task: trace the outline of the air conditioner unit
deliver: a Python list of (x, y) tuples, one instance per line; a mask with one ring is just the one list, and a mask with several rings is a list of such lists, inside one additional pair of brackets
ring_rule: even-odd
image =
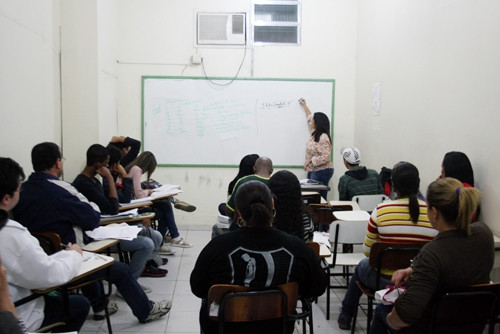
[(246, 13), (213, 13), (201, 12), (197, 14), (197, 25), (196, 29), (197, 33), (197, 45), (246, 45)]

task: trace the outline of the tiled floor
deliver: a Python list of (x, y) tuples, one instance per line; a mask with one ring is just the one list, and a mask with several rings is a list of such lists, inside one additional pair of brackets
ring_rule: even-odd
[[(119, 334), (142, 333), (166, 333), (173, 334), (200, 333), (198, 318), (200, 300), (191, 293), (189, 282), (190, 274), (200, 251), (210, 239), (211, 231), (211, 226), (179, 226), (181, 235), (189, 242), (195, 246), (187, 249), (175, 248), (176, 255), (168, 257), (169, 262), (165, 267), (169, 272), (165, 278), (140, 278), (138, 282), (152, 288), (152, 292), (148, 296), (153, 300), (172, 299), (173, 304), (172, 311), (162, 319), (146, 324), (140, 324), (134, 316), (124, 301), (113, 294), (111, 299), (117, 302), (120, 308), (111, 318), (113, 333)], [(332, 290), (331, 299), (331, 315), (330, 320), (326, 320), (325, 314), (326, 304), (326, 294), (320, 297), (317, 304), (313, 304), (314, 334), (350, 333), (339, 329), (336, 320), (338, 316), (341, 301), (345, 290)], [(81, 334), (108, 333), (105, 321), (92, 321), (91, 314), (82, 329)], [(366, 328), (366, 318), (361, 311), (358, 317), (358, 321), (356, 333), (364, 333)], [(301, 326), (296, 326), (295, 333), (301, 333)]]

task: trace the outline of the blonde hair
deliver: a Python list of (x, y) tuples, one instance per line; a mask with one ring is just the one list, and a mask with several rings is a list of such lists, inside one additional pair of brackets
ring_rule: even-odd
[(478, 189), (470, 187), (464, 187), (462, 183), (456, 179), (447, 177), (432, 182), (429, 186), (427, 193), (427, 202), (429, 207), (435, 207), (442, 215), (445, 221), (450, 225), (465, 231), (470, 236), (470, 226), (473, 215), (479, 205), (481, 193)]

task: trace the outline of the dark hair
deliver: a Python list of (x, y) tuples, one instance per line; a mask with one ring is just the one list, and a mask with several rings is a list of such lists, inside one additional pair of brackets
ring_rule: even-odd
[(441, 214), (444, 220), (449, 224), (463, 230), (470, 236), (470, 226), (473, 215), (480, 202), (480, 192), (477, 188), (464, 187), (459, 180), (450, 177), (446, 177), (432, 182), (429, 186), (427, 192), (427, 203), (429, 208), (435, 207)]
[(409, 209), (412, 222), (417, 223), (419, 218), (420, 210), (418, 200), (418, 196), (420, 180), (418, 169), (412, 164), (408, 162), (398, 162), (392, 170), (391, 175), (394, 191), (396, 191), (399, 197), (409, 197)]
[(293, 235), (303, 238), (304, 234), (302, 221), (302, 217), (304, 210), (304, 205), (301, 194), (301, 187), (298, 179), (291, 171), (283, 170), (274, 174), (268, 181), (268, 186), (273, 194), (276, 213), (273, 222), (273, 226), (278, 229)]
[(31, 152), (31, 157), (33, 168), (36, 172), (49, 170), (55, 165), (58, 159), (61, 159), (61, 153), (59, 148), (57, 144), (50, 142), (44, 142), (34, 146)]
[(87, 166), (91, 166), (97, 163), (103, 163), (108, 158), (109, 154), (108, 150), (103, 145), (99, 144), (94, 144), (89, 147), (89, 148), (86, 153), (87, 163), (86, 161)]
[(231, 195), (235, 185), (238, 180), (243, 177), (249, 175), (254, 174), (254, 169), (255, 163), (259, 156), (258, 154), (249, 154), (245, 156), (244, 156), (240, 162), (238, 174), (236, 176), (229, 184), (228, 189), (228, 194)]
[(446, 177), (451, 177), (457, 179), (463, 183), (467, 183), (472, 186), (474, 186), (474, 176), (472, 167), (471, 163), (466, 154), (456, 151), (452, 151), (445, 154), (442, 164), (443, 169)]
[(12, 196), (17, 189), (19, 185), (19, 183), (23, 181), (25, 177), (22, 167), (15, 161), (9, 158), (0, 157), (0, 200), (6, 195)]
[(248, 181), (241, 185), (238, 189), (235, 196), (235, 206), (241, 215), (241, 217), (247, 224), (247, 226), (269, 226), (271, 223), (273, 218), (272, 211), (272, 197), (271, 192), (265, 184), (259, 181)]
[(155, 157), (153, 153), (149, 151), (144, 151), (132, 161), (125, 167), (126, 172), (128, 173), (133, 166), (137, 166), (142, 169), (142, 171), (146, 173), (148, 182), (149, 184), (149, 181), (153, 172), (154, 172), (157, 166), (157, 162)]
[(109, 163), (110, 166), (116, 163), (119, 163), (123, 156), (123, 154), (121, 150), (115, 146), (114, 146), (110, 144), (105, 148), (108, 150), (109, 158), (110, 156)]
[(127, 145), (123, 142), (109, 142), (108, 147), (108, 148), (110, 147), (114, 147), (120, 150), (120, 151), (125, 148), (129, 146)]
[(328, 136), (330, 143), (332, 143), (330, 135), (330, 122), (326, 114), (319, 112), (313, 113), (313, 117), (315, 125), (315, 130), (312, 134), (313, 137), (314, 135), (314, 140), (315, 142), (319, 142), (320, 137), (324, 132)]

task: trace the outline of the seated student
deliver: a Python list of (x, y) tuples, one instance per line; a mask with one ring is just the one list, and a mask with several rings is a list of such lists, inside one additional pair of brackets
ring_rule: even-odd
[(344, 164), (347, 169), (344, 175), (340, 177), (338, 186), (339, 196), (339, 200), (348, 201), (352, 200), (352, 196), (363, 195), (383, 194), (383, 190), (379, 174), (375, 170), (369, 169), (363, 166), (360, 166), (361, 159), (359, 150), (355, 147), (348, 147), (341, 150), (341, 154), (343, 158)]
[(437, 295), (446, 291), (489, 282), (494, 260), (494, 244), (492, 232), (484, 223), (480, 222), (471, 223), (471, 218), (479, 203), (481, 193), (477, 189), (463, 186), (461, 182), (452, 178), (446, 177), (435, 181), (429, 186), (427, 193), (428, 216), (431, 223), (439, 232), (435, 239), (425, 245), (413, 261), (411, 267), (393, 272), (392, 281), (396, 286), (406, 285), (406, 292), (399, 297), (393, 306), (378, 305), (375, 314), (370, 333), (385, 333), (389, 332), (407, 333), (417, 330), (428, 332), (429, 328), (429, 312), (432, 308), (431, 301)]
[(273, 221), (273, 227), (298, 237), (306, 241), (310, 241), (313, 239), (314, 227), (310, 219), (305, 210), (305, 206), (302, 199), (300, 183), (297, 177), (292, 173), (286, 170), (282, 170), (274, 174), (268, 181), (268, 186), (273, 195), (274, 205), (276, 212)]
[[(239, 179), (245, 176), (249, 175), (254, 174), (254, 169), (255, 163), (259, 156), (258, 154), (248, 154), (241, 159), (238, 172), (234, 179), (230, 182), (228, 186), (227, 197), (229, 197), (233, 192), (234, 186)], [(226, 202), (220, 204), (218, 210), (221, 215), (226, 215), (226, 205), (227, 199)]]
[[(129, 203), (134, 198), (133, 181), (128, 175), (124, 168), (120, 163), (122, 156), (122, 152), (113, 145), (108, 145), (107, 148), (110, 158), (109, 163), (109, 169), (114, 178), (120, 204), (121, 203)], [(145, 236), (155, 235), (159, 236), (155, 243), (155, 248), (153, 254), (153, 259), (147, 262), (151, 265), (156, 266), (164, 265), (168, 263), (168, 259), (162, 258), (157, 255), (160, 250), (164, 254), (175, 254), (169, 247), (163, 245), (163, 239), (158, 231), (153, 230), (151, 227), (151, 222), (149, 218), (142, 221), (142, 225), (145, 227), (144, 232)], [(103, 179), (103, 185), (106, 190), (107, 187), (107, 183), (105, 179)], [(151, 207), (147, 207), (142, 210), (153, 210)], [(156, 240), (153, 236), (153, 241)]]
[[(129, 137), (119, 136), (113, 136), (111, 140), (108, 145), (108, 147), (113, 147), (117, 148), (122, 151), (123, 158), (121, 159), (120, 163), (124, 168), (137, 157), (140, 151), (141, 143), (140, 141)], [(173, 204), (175, 208), (184, 211), (188, 212), (192, 212), (196, 210), (196, 206), (186, 202), (180, 200), (175, 197), (170, 197), (168, 200)]]
[[(290, 282), (298, 282), (299, 288), (299, 294), (303, 297), (313, 297), (321, 295), (325, 291), (327, 280), (326, 273), (321, 267), (312, 249), (302, 240), (272, 227), (273, 215), (273, 206), (272, 195), (268, 187), (263, 183), (255, 180), (247, 182), (236, 190), (235, 211), (240, 228), (233, 232), (224, 234), (211, 240), (200, 253), (190, 277), (191, 290), (198, 297), (202, 299), (202, 306), (200, 312), (200, 323), (202, 332), (206, 334), (217, 333), (217, 323), (209, 320), (206, 301), (210, 287), (215, 284), (233, 284), (254, 287), (267, 287)], [(276, 333), (275, 321), (264, 327), (260, 324), (245, 323), (232, 333)], [(250, 261), (253, 265), (253, 270), (248, 270)]]
[[(119, 208), (118, 195), (114, 180), (108, 167), (109, 159), (109, 154), (107, 149), (103, 146), (99, 144), (94, 144), (89, 147), (86, 154), (87, 156), (86, 165), (82, 173), (77, 176), (73, 182), (73, 186), (80, 192), (90, 201), (97, 204), (102, 214), (106, 214), (113, 215), (119, 213)], [(154, 277), (163, 277), (167, 274), (167, 270), (155, 267), (150, 265), (146, 266), (147, 261), (151, 259), (157, 255), (155, 250), (159, 248), (162, 242), (162, 236), (156, 231), (149, 232), (147, 231), (141, 231), (137, 237), (132, 240), (121, 240), (120, 245), (121, 249), (131, 253), (130, 266), (133, 277), (137, 279), (141, 276)], [(98, 173), (106, 182), (106, 190), (96, 177)], [(147, 236), (143, 235), (148, 232)]]
[[(120, 162), (123, 157), (122, 151), (112, 145), (108, 145), (107, 148), (109, 156), (109, 160), (108, 167), (111, 173), (117, 191), (118, 199), (119, 203), (130, 203), (134, 197), (133, 188), (133, 180), (128, 175), (124, 168)], [(103, 186), (105, 190), (108, 187), (106, 179), (103, 179)]]
[[(377, 241), (397, 243), (425, 242), (433, 239), (437, 232), (429, 222), (427, 215), (427, 206), (425, 202), (418, 198), (420, 180), (417, 168), (409, 162), (400, 162), (393, 167), (392, 174), (393, 187), (397, 195), (397, 200), (379, 204), (372, 213), (368, 225), (363, 250), (366, 256), (370, 255), (371, 246)], [(370, 267), (369, 258), (365, 258), (356, 267), (353, 275), (349, 282), (348, 288), (342, 303), (342, 308), (338, 320), (339, 329), (350, 329), (352, 318), (362, 293), (355, 281), (359, 280), (372, 289), (381, 289), (390, 283), (392, 272), (382, 271), (380, 286), (376, 288), (376, 271)]]
[[(63, 167), (61, 153), (56, 143), (44, 142), (34, 146), (31, 153), (33, 167), (34, 171), (23, 185), (23, 191), (20, 197), (18, 205), (13, 209), (14, 218), (27, 228), (31, 232), (51, 232), (59, 234), (63, 243), (75, 243), (76, 237), (75, 228), (80, 235), (80, 230), (91, 230), (99, 225), (100, 215), (98, 207), (90, 202), (70, 184), (59, 179), (63, 172)], [(168, 313), (171, 307), (171, 302), (167, 300), (159, 302), (150, 301), (137, 281), (132, 275), (129, 266), (120, 262), (115, 262), (108, 269), (111, 283), (115, 284), (124, 299), (140, 322), (148, 322), (159, 318)], [(96, 284), (91, 284), (82, 288), (82, 293), (91, 301), (95, 320), (104, 319), (104, 306), (100, 287)], [(117, 311), (116, 303), (108, 303), (108, 310), (112, 313)], [(95, 276), (101, 276), (100, 271)]]
[[(149, 181), (153, 172), (155, 171), (157, 164), (154, 154), (148, 151), (146, 151), (141, 153), (138, 157), (128, 164), (125, 169), (128, 173), (128, 176), (132, 178), (133, 182), (134, 194), (136, 198), (143, 198), (149, 196), (154, 191), (151, 189), (142, 189), (141, 184), (141, 179), (143, 174), (147, 174), (147, 180)], [(153, 203), (155, 214), (159, 221), (158, 226), (158, 230), (164, 238), (168, 231), (171, 237), (170, 244), (172, 246), (186, 248), (192, 247), (193, 245), (185, 241), (180, 235), (178, 231), (173, 212), (171, 203), (167, 200), (155, 200)]]
[[(462, 183), (464, 187), (474, 187), (474, 175), (472, 166), (470, 161), (466, 154), (462, 152), (452, 151), (445, 154), (442, 163), (441, 173), (438, 178), (450, 177), (454, 178), (458, 180)], [(472, 223), (479, 220), (480, 207), (478, 206), (476, 211), (472, 217)]]
[[(32, 294), (31, 289), (43, 289), (64, 284), (76, 276), (83, 260), (81, 248), (77, 245), (69, 243), (67, 250), (48, 256), (39, 245), (38, 240), (29, 233), (26, 228), (14, 221), (9, 219), (6, 212), (15, 207), (19, 199), (20, 188), (25, 175), (22, 169), (16, 162), (9, 158), (0, 158), (0, 209), (6, 221), (5, 226), (0, 233), (0, 253), (3, 259), (3, 264), (8, 271), (7, 278), (11, 296), (16, 301)], [(56, 322), (64, 321), (66, 317), (62, 296), (45, 295), (16, 308), (28, 331), (33, 331)], [(90, 308), (90, 302), (82, 295), (69, 295), (69, 302), (71, 319), (67, 325), (58, 329), (64, 331), (79, 331), (86, 319)], [(3, 281), (2, 286), (2, 292), (8, 283)], [(4, 279), (4, 273), (2, 269), (2, 276)], [(0, 327), (4, 327), (3, 322)]]
[(230, 218), (231, 224), (229, 229), (221, 229), (215, 223), (212, 228), (212, 239), (221, 234), (237, 229), (238, 225), (233, 221), (234, 217), (235, 195), (239, 187), (245, 183), (254, 180), (261, 182), (267, 185), (269, 179), (273, 171), (273, 167), (271, 159), (267, 157), (259, 157), (256, 161), (253, 169), (255, 174), (248, 175), (237, 180), (234, 186), (233, 191), (226, 204), (225, 211), (225, 215)]

